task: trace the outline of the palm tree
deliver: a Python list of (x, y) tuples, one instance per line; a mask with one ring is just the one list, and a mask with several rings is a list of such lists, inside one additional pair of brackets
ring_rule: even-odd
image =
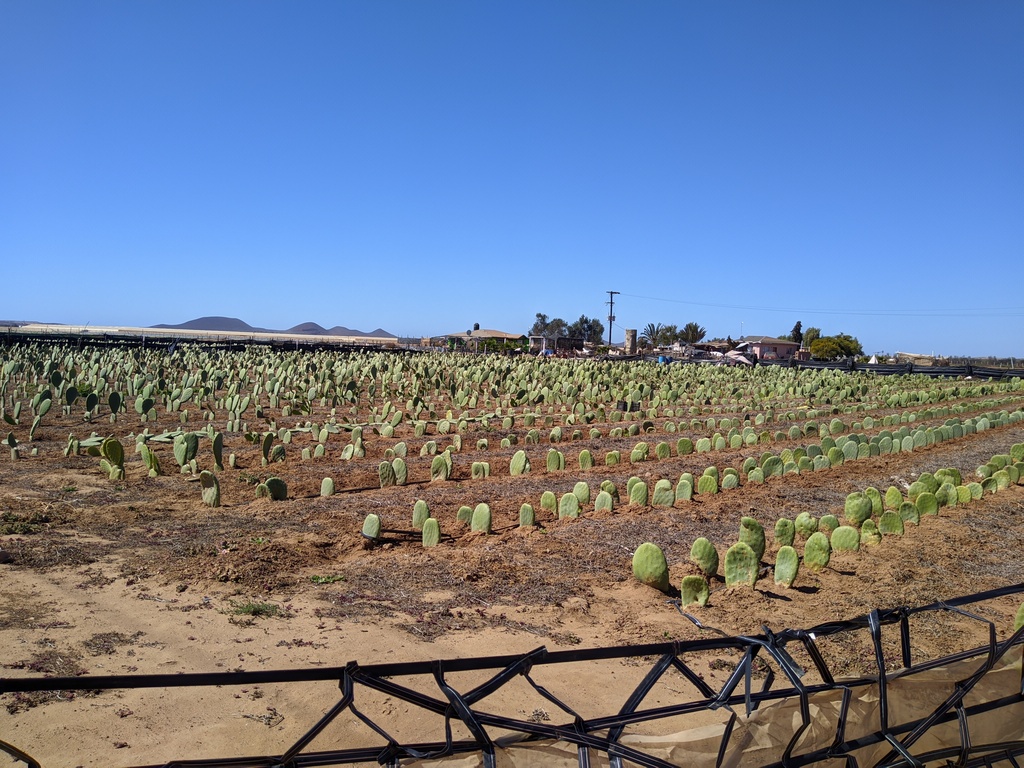
[(706, 333), (706, 329), (694, 322), (688, 322), (683, 328), (679, 335), (680, 341), (689, 344), (694, 344), (699, 342), (705, 338)]
[(641, 333), (641, 339), (645, 341), (647, 346), (654, 347), (658, 345), (662, 330), (662, 325), (660, 324), (649, 323)]

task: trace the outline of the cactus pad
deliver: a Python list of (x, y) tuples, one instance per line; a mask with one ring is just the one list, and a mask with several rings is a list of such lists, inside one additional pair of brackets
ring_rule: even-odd
[(798, 573), (799, 567), (800, 559), (795, 549), (791, 546), (782, 546), (777, 554), (774, 570), (774, 579), (776, 584), (787, 588), (791, 587)]
[(710, 593), (708, 583), (704, 577), (697, 575), (688, 575), (683, 578), (680, 587), (680, 593), (681, 597), (680, 602), (681, 607), (686, 607), (692, 605), (706, 606), (709, 598)]
[(666, 558), (660, 547), (650, 542), (645, 542), (638, 547), (633, 555), (632, 564), (633, 574), (640, 582), (664, 592), (668, 590), (670, 585), (668, 568)]
[(710, 577), (717, 574), (719, 563), (719, 557), (716, 548), (707, 538), (701, 537), (694, 541), (691, 550), (690, 557), (691, 561), (695, 563), (705, 576)]
[(759, 558), (749, 545), (741, 541), (730, 547), (726, 554), (725, 561), (725, 580), (727, 586), (745, 585), (752, 588), (756, 583), (759, 573)]

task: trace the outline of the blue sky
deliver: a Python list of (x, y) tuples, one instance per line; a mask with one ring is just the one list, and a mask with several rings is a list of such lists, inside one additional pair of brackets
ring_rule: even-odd
[(614, 340), (648, 323), (700, 323), (714, 336), (787, 333), (797, 322), (859, 337), (866, 351), (1024, 356), (1024, 4), (1015, 1), (749, 2), (61, 2), (6, 0), (0, 7), (0, 318), (101, 325), (175, 323), (206, 315), (234, 316), (261, 327), (286, 328), (306, 321), (417, 336), (481, 327), (526, 332), (539, 312), (573, 321), (582, 314), (606, 320), (608, 291), (617, 290)]

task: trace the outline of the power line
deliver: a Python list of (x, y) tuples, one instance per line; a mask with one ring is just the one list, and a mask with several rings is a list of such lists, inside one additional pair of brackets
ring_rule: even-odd
[(937, 317), (960, 318), (1011, 317), (1024, 316), (1024, 307), (996, 308), (992, 307), (980, 308), (960, 308), (951, 310), (937, 311), (919, 309), (895, 310), (822, 309), (766, 307), (711, 303), (622, 293), (623, 296), (645, 300), (704, 307), (754, 311), (777, 312), (791, 314), (818, 314), (848, 316), (893, 317)]

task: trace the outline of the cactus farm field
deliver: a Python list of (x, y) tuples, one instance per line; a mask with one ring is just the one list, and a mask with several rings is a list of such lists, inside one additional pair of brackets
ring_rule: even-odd
[[(434, 354), (225, 351), (203, 347), (102, 349), (14, 344), (0, 352), (4, 453), (0, 464), (0, 627), (0, 677), (260, 670), (474, 656), (708, 637), (681, 610), (730, 635), (804, 627), (863, 614), (874, 607), (913, 606), (1024, 581), (1024, 381), (955, 380), (768, 367), (740, 368)], [(331, 703), (337, 684), (299, 690), (273, 687), (5, 694), (0, 699), (0, 736), (48, 765), (128, 765), (225, 754), (257, 754), (302, 733)], [(987, 627), (952, 616), (917, 629), (915, 653), (931, 658), (985, 643)], [(573, 675), (585, 704), (618, 707), (637, 670), (608, 661)], [(857, 675), (875, 663), (868, 645), (840, 637), (822, 649), (837, 671)], [(1011, 633), (1020, 597), (986, 604), (1001, 637)], [(518, 717), (561, 718), (552, 707), (512, 696), (506, 703)], [(397, 729), (405, 705), (383, 698), (366, 707)], [(713, 686), (723, 675), (712, 658), (703, 673)]]

